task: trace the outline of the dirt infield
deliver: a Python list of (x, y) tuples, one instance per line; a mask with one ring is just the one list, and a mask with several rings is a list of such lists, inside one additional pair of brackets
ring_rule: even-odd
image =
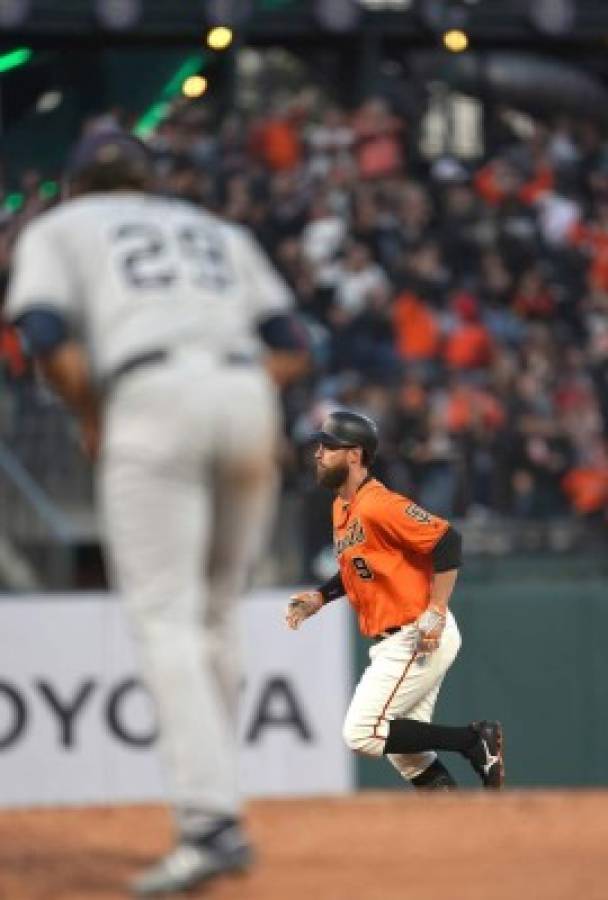
[[(608, 792), (507, 792), (501, 795), (473, 792), (455, 795), (359, 794), (349, 798), (266, 801), (249, 804), (248, 819), (251, 835), (258, 849), (259, 862), (250, 875), (220, 881), (187, 896), (223, 900), (467, 900), (604, 900), (608, 895)], [(166, 812), (156, 806), (69, 810), (19, 811), (0, 813), (0, 900), (116, 900), (130, 896), (124, 887), (130, 875), (169, 847), (171, 826)]]

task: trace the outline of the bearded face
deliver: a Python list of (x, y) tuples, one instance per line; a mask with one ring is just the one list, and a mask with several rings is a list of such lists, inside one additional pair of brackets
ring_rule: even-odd
[(317, 484), (332, 490), (337, 490), (344, 484), (348, 477), (349, 469), (346, 459), (347, 449), (331, 449), (320, 445), (315, 455)]

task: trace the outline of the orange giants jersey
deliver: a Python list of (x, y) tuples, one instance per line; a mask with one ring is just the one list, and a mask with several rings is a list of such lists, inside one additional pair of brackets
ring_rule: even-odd
[(344, 587), (350, 601), (357, 612), (361, 633), (372, 637), (388, 628), (407, 624), (418, 618), (428, 605), (433, 572), (432, 551), (449, 526), (448, 522), (427, 512), (406, 497), (390, 490), (374, 478), (362, 485), (349, 503), (336, 497), (333, 507), (334, 542)]

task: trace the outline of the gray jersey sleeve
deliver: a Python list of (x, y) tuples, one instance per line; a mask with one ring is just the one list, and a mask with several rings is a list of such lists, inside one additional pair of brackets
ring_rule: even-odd
[(7, 315), (13, 320), (32, 310), (42, 308), (56, 312), (68, 321), (74, 319), (76, 298), (75, 278), (57, 235), (52, 231), (47, 220), (41, 219), (35, 221), (26, 227), (18, 239), (14, 253), (6, 306)]
[(260, 318), (289, 311), (295, 306), (295, 298), (289, 286), (281, 276), (265, 252), (254, 237), (244, 229), (238, 231), (238, 247), (239, 261), (254, 316)]

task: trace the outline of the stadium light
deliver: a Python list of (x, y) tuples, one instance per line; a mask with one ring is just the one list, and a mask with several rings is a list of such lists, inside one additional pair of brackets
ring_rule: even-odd
[(562, 36), (570, 32), (574, 25), (576, 16), (576, 9), (573, 0), (535, 0), (529, 7), (529, 15), (533, 24), (540, 33), (552, 37)]
[(141, 0), (96, 0), (96, 13), (98, 18), (103, 26), (115, 30), (124, 30), (133, 27), (141, 17), (142, 13), (142, 9)]
[(24, 197), (23, 193), (15, 192), (7, 195), (4, 201), (4, 208), (10, 212), (16, 212), (20, 210), (24, 202)]
[(0, 0), (0, 27), (5, 28), (14, 28), (23, 24), (30, 11), (30, 4), (29, 0)]
[(208, 85), (207, 79), (205, 77), (198, 75), (191, 75), (182, 83), (182, 92), (188, 99), (195, 99), (202, 96), (206, 92)]
[(424, 26), (432, 32), (440, 36), (455, 30), (464, 31), (467, 25), (471, 12), (470, 7), (461, 2), (452, 2), (452, 0), (419, 0), (417, 7), (417, 13)]
[(203, 52), (198, 54), (187, 57), (161, 91), (160, 97), (144, 112), (133, 128), (133, 132), (138, 136), (144, 138), (151, 133), (154, 129), (165, 117), (170, 107), (170, 100), (181, 92), (184, 81), (190, 76), (197, 73), (207, 58)]
[(252, 16), (254, 8), (254, 0), (205, 0), (204, 7), (205, 20), (208, 27), (223, 26), (233, 30), (240, 28)]
[(465, 32), (464, 32), (459, 29), (452, 29), (444, 33), (443, 38), (443, 42), (446, 48), (451, 52), (456, 53), (460, 53), (464, 51), (468, 48), (469, 40)]
[(63, 98), (62, 92), (57, 90), (50, 90), (43, 93), (38, 99), (36, 103), (36, 109), (37, 113), (44, 114), (52, 112), (61, 105)]
[(322, 27), (335, 33), (346, 33), (355, 29), (359, 23), (361, 14), (361, 5), (355, 0), (316, 0), (314, 9), (316, 17)]
[(7, 53), (0, 55), (0, 74), (26, 64), (31, 58), (34, 52), (29, 48), (18, 48)]
[(208, 45), (211, 49), (219, 51), (227, 49), (232, 44), (233, 38), (233, 32), (228, 26), (214, 26), (208, 33), (206, 40)]
[(183, 82), (191, 75), (196, 75), (207, 57), (203, 54), (196, 54), (187, 58), (173, 76), (166, 84), (162, 92), (162, 99), (169, 99), (176, 95), (181, 89)]
[(413, 0), (358, 0), (359, 3), (363, 8), (373, 12), (379, 11), (388, 12), (400, 12), (408, 10), (412, 6)]
[[(25, 196), (23, 192), (11, 192), (4, 199), (3, 208), (10, 213), (16, 213), (23, 207), (25, 200)], [(44, 200), (50, 200), (57, 196), (59, 192), (59, 184), (53, 180), (48, 180), (41, 183), (39, 189), (39, 196)]]
[(59, 192), (59, 183), (53, 180), (46, 180), (41, 183), (39, 190), (39, 194), (42, 199), (49, 200), (57, 196)]

